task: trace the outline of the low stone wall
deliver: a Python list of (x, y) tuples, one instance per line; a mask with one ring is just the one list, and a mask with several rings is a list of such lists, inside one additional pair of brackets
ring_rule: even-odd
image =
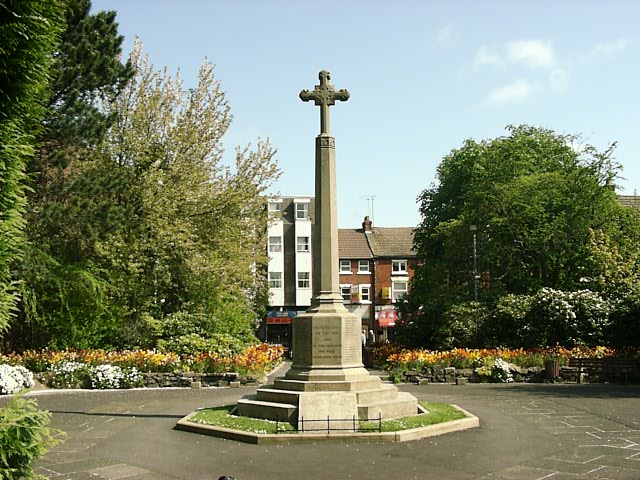
[[(186, 388), (217, 387), (226, 387), (257, 386), (266, 383), (266, 376), (242, 375), (232, 372), (215, 374), (183, 372), (147, 373), (141, 372), (143, 383), (142, 387), (147, 388), (181, 387)], [(36, 381), (43, 386), (47, 384), (47, 373), (37, 373), (33, 375)]]
[[(459, 379), (463, 379), (470, 383), (480, 383), (485, 380), (472, 369), (461, 369), (453, 367), (447, 367), (435, 366), (425, 368), (420, 371), (412, 370), (408, 370), (402, 375), (401, 380), (410, 383), (422, 384), (429, 383), (461, 383)], [(514, 378), (514, 382), (540, 382), (544, 380), (544, 371), (541, 367), (523, 368), (516, 367), (518, 370), (512, 370), (512, 374)]]
[(215, 374), (184, 372), (173, 372), (169, 373), (141, 373), (144, 383), (144, 387), (150, 388), (167, 387), (237, 387), (247, 385), (259, 385), (265, 382), (264, 377), (259, 376), (241, 375), (232, 372)]
[[(434, 366), (425, 368), (419, 371), (415, 370), (406, 370), (398, 380), (403, 383), (427, 384), (432, 383), (475, 383), (488, 382), (487, 378), (477, 375), (473, 369), (460, 369), (453, 367)], [(544, 368), (540, 367), (522, 368), (513, 365), (511, 371), (514, 382), (533, 383), (541, 383), (547, 381), (562, 383), (578, 383), (578, 368), (566, 367), (560, 367), (559, 377), (552, 379), (548, 378)], [(583, 382), (590, 383), (617, 382), (622, 383), (626, 381), (633, 383), (640, 383), (640, 372), (637, 368), (633, 373), (623, 377), (614, 374), (608, 375), (593, 375), (583, 378)]]

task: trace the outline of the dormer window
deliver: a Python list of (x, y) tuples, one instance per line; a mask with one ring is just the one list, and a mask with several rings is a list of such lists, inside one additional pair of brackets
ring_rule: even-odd
[(309, 203), (296, 203), (296, 212), (295, 216), (296, 220), (307, 220), (309, 217)]
[(268, 205), (268, 211), (271, 212), (276, 213), (281, 212), (281, 202), (269, 202)]

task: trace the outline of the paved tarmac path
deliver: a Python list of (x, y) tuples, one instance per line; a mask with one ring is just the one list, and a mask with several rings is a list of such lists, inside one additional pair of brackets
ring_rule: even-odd
[(38, 471), (49, 478), (77, 480), (92, 479), (159, 480), (178, 479), (217, 479), (222, 475), (234, 476), (236, 480), (409, 479), (455, 480), (460, 479), (494, 480), (513, 479), (521, 480), (612, 479), (640, 480), (640, 386), (607, 385), (479, 384), (462, 386), (446, 385), (399, 386), (422, 400), (455, 403), (479, 416), (481, 424), (479, 428), (407, 443), (342, 442), (271, 445), (252, 445), (174, 430), (175, 421), (199, 407), (232, 404), (241, 396), (253, 392), (253, 388), (192, 390), (186, 389), (36, 393), (40, 406), (53, 412), (52, 425), (66, 432), (66, 440), (47, 454), (38, 464)]

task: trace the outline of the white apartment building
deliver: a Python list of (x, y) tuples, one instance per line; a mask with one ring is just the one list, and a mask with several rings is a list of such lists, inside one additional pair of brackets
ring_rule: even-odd
[(267, 248), (269, 257), (268, 274), (270, 297), (270, 306), (267, 318), (260, 330), (260, 336), (265, 340), (286, 345), (289, 341), (291, 319), (308, 308), (311, 304), (312, 288), (312, 245), (314, 210), (314, 196), (292, 196), (271, 199), (267, 204), (270, 217), (267, 229)]

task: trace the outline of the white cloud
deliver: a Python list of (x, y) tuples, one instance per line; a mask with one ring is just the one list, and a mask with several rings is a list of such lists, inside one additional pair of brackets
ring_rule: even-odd
[(436, 33), (436, 43), (441, 44), (449, 48), (453, 47), (456, 42), (456, 33), (457, 29), (455, 25), (451, 24), (441, 27)]
[(521, 100), (527, 98), (536, 90), (536, 86), (531, 82), (523, 79), (519, 79), (510, 84), (495, 90), (488, 96), (488, 102), (494, 104), (503, 104), (509, 102)]
[(473, 63), (474, 67), (480, 67), (486, 65), (493, 65), (502, 66), (504, 63), (501, 56), (497, 53), (493, 51), (487, 46), (481, 46), (476, 53), (474, 57)]
[(612, 42), (610, 42), (597, 45), (592, 51), (593, 56), (606, 56), (606, 57), (614, 55), (623, 50), (628, 46), (630, 42), (627, 38), (620, 38)]
[[(497, 74), (503, 77), (503, 86), (494, 89), (486, 98), (486, 104), (497, 105), (525, 100), (537, 93), (548, 93), (561, 94), (569, 90), (571, 81), (572, 63), (558, 58), (554, 49), (552, 40), (513, 40), (506, 43), (503, 48), (480, 46), (475, 53), (472, 64), (474, 68), (485, 66), (500, 67), (501, 71)], [(504, 74), (517, 79), (505, 85)]]
[(567, 90), (569, 86), (569, 72), (565, 69), (561, 68), (557, 68), (552, 70), (549, 74), (548, 78), (551, 89), (555, 92), (563, 92)]
[(536, 40), (521, 40), (519, 41), (512, 41), (507, 44), (508, 57), (511, 61), (524, 64), (530, 67), (537, 68), (537, 67), (552, 68), (556, 62), (554, 53), (550, 42), (544, 42)]

